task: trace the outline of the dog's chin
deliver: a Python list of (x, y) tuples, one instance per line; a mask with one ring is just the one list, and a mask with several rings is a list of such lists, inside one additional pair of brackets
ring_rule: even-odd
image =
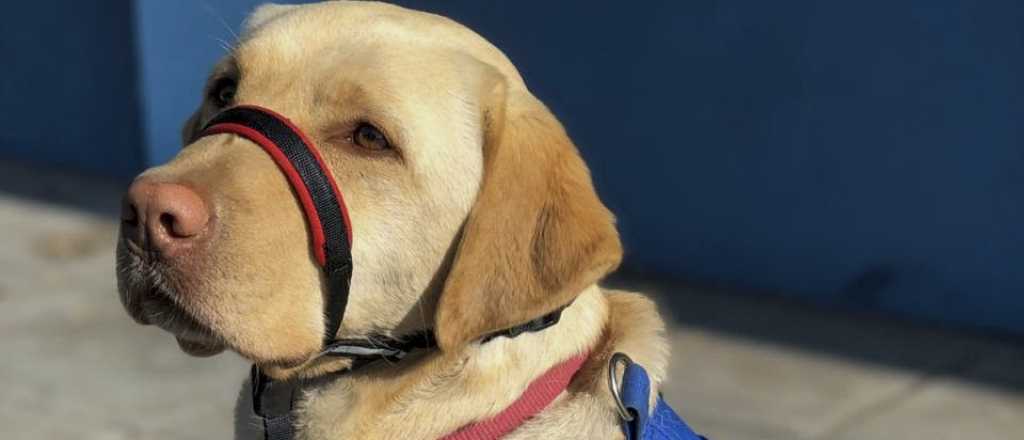
[(160, 299), (155, 301), (144, 301), (141, 314), (141, 320), (154, 324), (163, 330), (173, 335), (182, 351), (192, 356), (201, 357), (208, 357), (216, 355), (227, 349), (227, 344), (218, 336), (180, 307), (172, 302)]
[(177, 343), (182, 351), (192, 356), (199, 357), (210, 357), (221, 353), (227, 348), (226, 345), (220, 342), (211, 340), (203, 341), (188, 339), (182, 336), (176, 336)]
[(156, 305), (147, 304), (141, 314), (141, 320), (155, 325), (174, 336), (181, 350), (189, 355), (199, 357), (208, 357), (216, 355), (227, 349), (227, 345), (221, 338), (210, 331), (207, 327), (196, 320), (178, 306), (158, 300)]
[(190, 355), (200, 357), (209, 357), (220, 353), (227, 348), (226, 343), (207, 326), (173, 299), (183, 294), (181, 283), (174, 283), (174, 272), (169, 270), (166, 265), (157, 260), (145, 257), (142, 252), (126, 244), (122, 240), (119, 244), (117, 265), (118, 287), (122, 302), (131, 317), (141, 325), (154, 325), (175, 336), (181, 350)]
[[(199, 357), (209, 357), (219, 354), (228, 348), (226, 343), (207, 328), (177, 306), (158, 301), (159, 305), (144, 307), (141, 316), (141, 320), (154, 324), (163, 330), (173, 335), (182, 351), (192, 356)], [(168, 319), (161, 319), (169, 316), (174, 318)]]

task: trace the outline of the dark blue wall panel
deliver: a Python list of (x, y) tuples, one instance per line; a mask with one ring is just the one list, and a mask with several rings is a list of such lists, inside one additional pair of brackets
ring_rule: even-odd
[[(1024, 115), (1024, 2), (1013, 0), (870, 0), (847, 2), (733, 0), (652, 1), (632, 6), (619, 2), (404, 0), (402, 4), (443, 13), (469, 25), (502, 48), (520, 68), (531, 87), (561, 118), (591, 164), (601, 194), (618, 215), (627, 247), (626, 265), (698, 281), (779, 292), (822, 301), (1024, 333), (1024, 142), (1020, 128)], [(149, 163), (163, 162), (178, 150), (178, 127), (197, 103), (205, 75), (256, 0), (195, 1), (125, 0), (101, 3), (52, 1), (17, 5), (17, 19), (0, 29), (0, 55), (17, 61), (0, 74), (2, 152), (119, 173), (134, 168), (144, 153)], [(55, 132), (51, 120), (66, 122), (67, 128)]]
[(0, 28), (0, 124), (0, 155), (124, 176), (137, 170), (142, 166), (139, 107), (135, 75), (134, 38), (131, 25), (131, 2), (127, 0), (112, 0), (100, 2), (45, 1), (5, 2), (3, 24)]
[(1020, 128), (1024, 119), (1024, 3), (1016, 1), (874, 0), (855, 2), (786, 1), (726, 1), (646, 2), (630, 8), (619, 2), (488, 2), (439, 0), (403, 2), (448, 14), (477, 29), (507, 52), (535, 91), (562, 118), (591, 165), (604, 198), (619, 215), (627, 246), (626, 264), (694, 280), (783, 292), (823, 301), (1005, 329), (1024, 330), (1024, 141)]

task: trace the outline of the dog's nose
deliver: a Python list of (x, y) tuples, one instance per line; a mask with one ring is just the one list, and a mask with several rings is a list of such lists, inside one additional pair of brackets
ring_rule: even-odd
[(141, 246), (147, 246), (156, 250), (163, 256), (173, 256), (190, 246), (208, 227), (210, 220), (209, 210), (204, 200), (197, 192), (181, 184), (154, 181), (144, 178), (132, 182), (126, 195), (122, 208), (122, 232), (126, 238)]

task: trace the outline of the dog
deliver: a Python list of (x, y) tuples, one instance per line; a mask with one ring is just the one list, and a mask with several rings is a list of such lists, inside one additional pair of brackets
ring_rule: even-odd
[[(201, 105), (183, 126), (184, 147), (170, 162), (144, 171), (133, 181), (125, 197), (117, 250), (117, 284), (123, 306), (138, 323), (156, 325), (175, 336), (183, 352), (208, 357), (229, 348), (254, 364), (269, 380), (309, 382), (291, 402), (296, 439), (436, 439), (493, 417), (514, 404), (534, 380), (568, 359), (583, 356), (568, 385), (540, 410), (512, 428), (503, 438), (588, 439), (623, 438), (622, 421), (607, 380), (611, 355), (622, 351), (650, 373), (652, 403), (666, 374), (668, 352), (663, 323), (652, 301), (640, 294), (603, 288), (597, 284), (620, 264), (622, 250), (613, 215), (598, 199), (585, 163), (558, 120), (529, 90), (509, 58), (480, 36), (447, 18), (381, 3), (358, 1), (334, 1), (304, 5), (262, 5), (249, 15), (238, 43), (212, 70)], [(272, 157), (244, 137), (228, 134), (201, 135), (204, 127), (222, 110), (241, 105), (261, 106), (287, 116), (309, 137), (343, 195), (350, 224), (352, 268), (347, 308), (334, 338), (368, 342), (428, 331), (437, 346), (414, 351), (404, 358), (371, 362), (356, 369), (352, 358), (321, 356), (325, 327), (324, 307), (331, 293), (309, 244), (311, 231), (299, 199)], [(237, 438), (260, 438), (251, 406), (249, 381), (239, 397)], [(560, 312), (556, 324), (518, 334), (482, 339), (486, 335)]]

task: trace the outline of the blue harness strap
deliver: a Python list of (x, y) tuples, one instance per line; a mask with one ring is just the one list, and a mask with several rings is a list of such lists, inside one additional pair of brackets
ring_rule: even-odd
[(645, 369), (638, 364), (630, 362), (626, 364), (622, 380), (621, 395), (622, 404), (632, 417), (628, 422), (624, 420), (622, 426), (627, 440), (707, 440), (706, 438), (695, 433), (674, 411), (659, 394), (654, 412), (649, 411), (650, 380)]

